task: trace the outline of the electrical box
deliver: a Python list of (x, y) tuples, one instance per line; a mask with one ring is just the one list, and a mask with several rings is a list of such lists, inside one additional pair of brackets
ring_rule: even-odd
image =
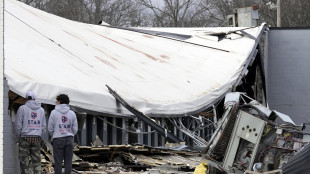
[[(248, 163), (246, 167), (249, 169), (252, 167), (258, 146), (264, 129), (266, 123), (265, 121), (247, 113), (243, 111), (240, 111), (232, 133), (231, 139), (227, 150), (225, 156), (223, 167), (228, 170), (232, 167), (235, 162), (236, 156), (240, 156), (241, 157), (243, 152), (246, 156), (246, 153), (250, 150), (248, 150), (250, 147), (252, 154), (251, 152), (251, 157), (245, 158), (245, 156), (244, 157), (243, 159), (247, 159), (247, 163)], [(240, 143), (243, 141), (247, 141), (250, 146), (246, 147), (244, 147), (244, 150), (240, 150)], [(237, 154), (238, 150), (241, 153)]]

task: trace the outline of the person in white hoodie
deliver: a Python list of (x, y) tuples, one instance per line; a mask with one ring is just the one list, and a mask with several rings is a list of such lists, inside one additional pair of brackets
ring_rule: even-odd
[(65, 174), (71, 174), (74, 143), (74, 136), (78, 130), (78, 125), (76, 115), (71, 109), (70, 111), (69, 102), (70, 102), (69, 97), (65, 94), (61, 94), (56, 97), (57, 103), (55, 109), (51, 112), (48, 123), (48, 131), (52, 139), (53, 150), (54, 156), (54, 160), (55, 174), (62, 174), (62, 162), (64, 159)]
[[(15, 123), (16, 136), (18, 141), (19, 147), (19, 154), (21, 173), (24, 174), (28, 174), (32, 170), (34, 174), (41, 174), (41, 139), (46, 132), (46, 125), (45, 114), (44, 110), (39, 102), (35, 101), (36, 96), (34, 92), (30, 90), (26, 93), (26, 97), (27, 101), (24, 105), (20, 106), (17, 112)], [(33, 168), (30, 169), (29, 162), (29, 156), (32, 163)]]

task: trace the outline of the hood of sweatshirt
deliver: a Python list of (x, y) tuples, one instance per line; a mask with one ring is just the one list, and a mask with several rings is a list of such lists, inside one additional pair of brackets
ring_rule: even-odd
[(25, 105), (34, 110), (36, 110), (40, 108), (41, 107), (41, 103), (37, 101), (33, 100), (28, 100), (25, 104)]
[(63, 114), (66, 114), (70, 109), (68, 104), (60, 104), (55, 106), (55, 110)]

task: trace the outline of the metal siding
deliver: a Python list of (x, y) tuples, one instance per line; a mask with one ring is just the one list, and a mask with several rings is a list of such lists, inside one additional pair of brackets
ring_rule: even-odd
[[(290, 116), (296, 124), (300, 124), (304, 122), (310, 121), (310, 83), (309, 79), (310, 69), (310, 29), (283, 29), (279, 30), (275, 29), (271, 29), (269, 33), (269, 54), (268, 59), (267, 98), (269, 103), (270, 109), (285, 113)], [(310, 130), (308, 127), (306, 131)]]
[(309, 161), (310, 155), (310, 144), (308, 144), (300, 151), (296, 153), (296, 155), (292, 157), (284, 164), (283, 163), (282, 171), (283, 169), (283, 174), (308, 174), (310, 170), (310, 159)]

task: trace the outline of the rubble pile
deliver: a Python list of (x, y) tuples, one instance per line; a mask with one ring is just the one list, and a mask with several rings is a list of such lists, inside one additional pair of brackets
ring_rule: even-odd
[[(111, 145), (107, 146), (76, 146), (74, 150), (74, 156), (72, 164), (73, 168), (73, 173), (145, 173), (192, 173), (197, 165), (199, 165), (203, 159), (199, 152), (184, 150), (175, 150), (167, 148), (158, 148), (142, 145)], [(52, 149), (50, 143), (45, 143), (45, 145), (42, 149), (42, 168), (47, 173), (53, 173), (53, 164)]]

